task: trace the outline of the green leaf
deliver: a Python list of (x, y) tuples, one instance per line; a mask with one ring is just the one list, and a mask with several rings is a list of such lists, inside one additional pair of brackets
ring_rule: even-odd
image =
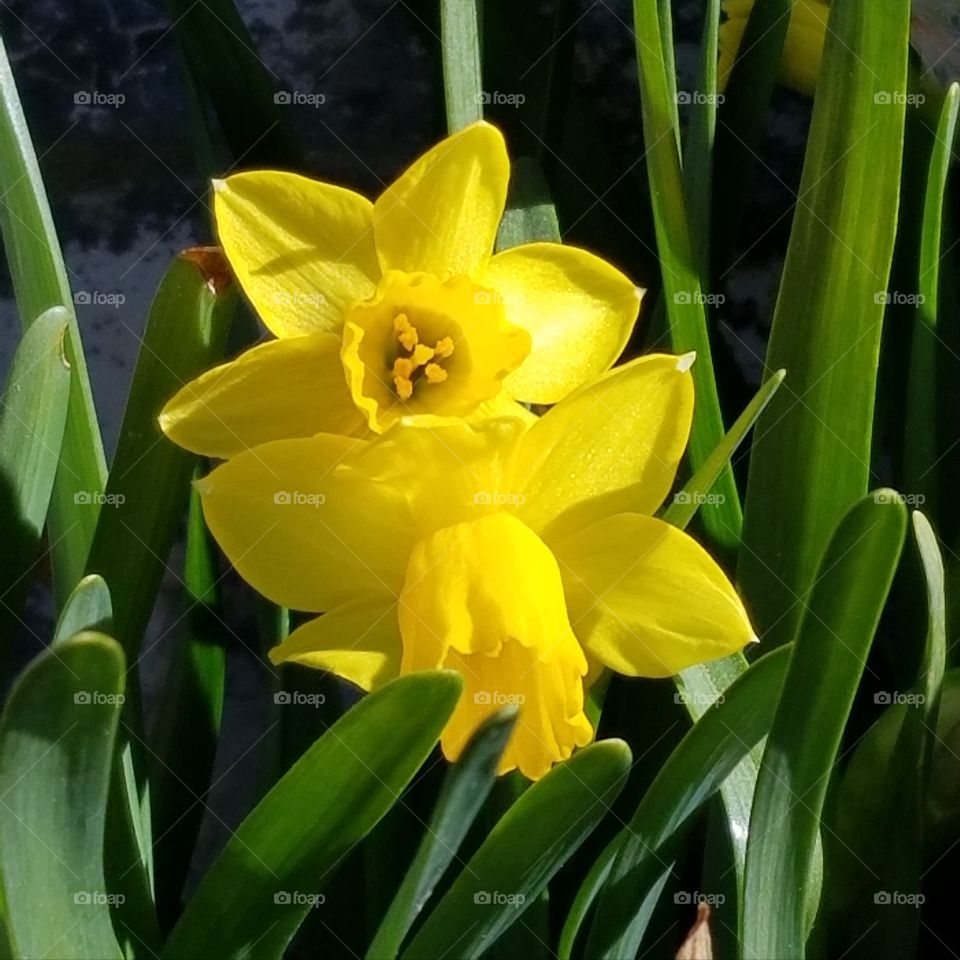
[(503, 816), (424, 923), (403, 955), (407, 959), (455, 955), (462, 960), (478, 957), (531, 907), (548, 882), (599, 823), (625, 782), (631, 761), (630, 749), (620, 740), (605, 740), (580, 750), (569, 760), (557, 766), (525, 792)]
[(796, 638), (803, 598), (813, 582), (817, 562), (842, 515), (868, 491), (875, 390), (886, 291), (896, 231), (904, 126), (910, 0), (892, 0), (880, 5), (865, 5), (857, 0), (834, 0), (797, 207), (766, 359), (767, 370), (788, 369), (791, 383), (775, 397), (758, 422), (751, 458), (739, 579), (764, 642), (783, 642)]
[[(634, 0), (633, 8), (647, 166), (672, 349), (679, 353), (696, 352), (697, 359), (692, 369), (697, 398), (697, 404), (688, 452), (693, 471), (698, 471), (723, 438), (725, 432), (714, 375), (703, 288), (692, 241), (678, 143), (676, 87), (665, 57), (658, 0)], [(716, 481), (716, 491), (724, 498), (706, 506), (701, 515), (709, 536), (722, 550), (735, 551), (740, 539), (741, 518), (740, 503), (732, 471), (727, 464)]]
[(499, 759), (515, 726), (516, 712), (516, 708), (499, 711), (490, 717), (472, 737), (459, 760), (450, 769), (416, 855), (367, 952), (368, 960), (385, 960), (396, 956), (404, 938), (453, 859), (494, 783)]
[(943, 255), (943, 221), (945, 213), (945, 196), (960, 108), (960, 85), (953, 84), (945, 98), (933, 148), (927, 179), (919, 259), (918, 304), (914, 321), (907, 400), (904, 464), (906, 489), (912, 494), (922, 496), (926, 508), (934, 518), (938, 518), (941, 494), (938, 468), (944, 459), (944, 444), (952, 445), (952, 437), (942, 437), (941, 402), (944, 394), (944, 365), (942, 361), (945, 345), (938, 333), (940, 306), (941, 259)]
[(63, 609), (55, 629), (53, 641), (54, 645), (64, 642), (81, 631), (93, 631), (110, 633), (112, 621), (112, 606), (110, 593), (105, 581), (97, 575), (91, 575), (82, 579), (70, 595)]
[(440, 0), (441, 40), (445, 99), (448, 130), (452, 133), (483, 118), (482, 100), (483, 96), (480, 54), (479, 25), (479, 13), (476, 0)]
[(220, 576), (196, 491), (191, 488), (183, 578), (184, 592), (190, 607), (184, 617), (164, 683), (163, 696), (153, 738), (154, 744), (150, 774), (152, 830), (157, 839), (154, 849), (154, 870), (158, 895), (157, 909), (162, 926), (171, 928), (182, 909), (181, 898), (205, 810), (218, 743), (223, 708), (228, 632), (223, 619), (218, 581)]
[(3, 543), (0, 558), (0, 622), (15, 623), (45, 522), (58, 465), (67, 413), (70, 381), (70, 371), (63, 354), (68, 315), (62, 308), (54, 308), (41, 315), (24, 335), (14, 356), (0, 411), (0, 535)]
[[(714, 212), (714, 236), (719, 262), (725, 266), (742, 220), (742, 214), (761, 150), (771, 99), (783, 53), (793, 0), (757, 0), (750, 11), (749, 21), (738, 51), (738, 56), (725, 91), (725, 100), (719, 111), (719, 122), (715, 150), (716, 158), (715, 181), (723, 185), (723, 190), (717, 194)], [(825, 84), (821, 70), (821, 87)]]
[(700, 73), (695, 97), (690, 108), (691, 118), (683, 153), (684, 182), (688, 203), (692, 241), (699, 257), (699, 262), (704, 276), (709, 276), (711, 216), (713, 201), (713, 169), (718, 107), (717, 85), (718, 41), (721, 0), (707, 0), (704, 16), (704, 28), (700, 59)]
[[(171, 21), (194, 88), (202, 104), (215, 119), (210, 140), (224, 140), (234, 160), (249, 168), (266, 167), (303, 167), (302, 153), (283, 112), (292, 99), (292, 91), (276, 91), (278, 77), (269, 70), (259, 56), (254, 42), (233, 0), (205, 0), (201, 3), (184, 0), (168, 0)], [(324, 93), (311, 90), (298, 92), (306, 94)]]
[(36, 657), (14, 687), (0, 722), (0, 868), (8, 938), (15, 958), (56, 957), (66, 960), (104, 960), (122, 957), (111, 924), (108, 893), (103, 875), (104, 817), (115, 734), (123, 696), (124, 658), (121, 648), (106, 636), (86, 632)]
[[(819, 895), (818, 881), (812, 871), (824, 799), (845, 726), (897, 565), (905, 538), (906, 512), (896, 493), (880, 491), (856, 504), (843, 518), (830, 541), (809, 596), (772, 728), (768, 737), (756, 787), (747, 852), (742, 939), (745, 960), (765, 960), (770, 957), (803, 957), (810, 923), (810, 902)], [(777, 910), (769, 909), (775, 897)]]
[(279, 957), (308, 912), (332, 870), (389, 809), (432, 750), (462, 691), (462, 677), (452, 672), (415, 673), (393, 681), (352, 708), (305, 753), (240, 825), (199, 885), (163, 951), (164, 960), (188, 960), (200, 956), (235, 957)]
[[(916, 954), (920, 909), (905, 898), (921, 893), (930, 775), (934, 750), (941, 744), (952, 762), (948, 731), (938, 730), (946, 655), (946, 620), (943, 561), (932, 528), (921, 512), (913, 513), (913, 529), (926, 582), (928, 619), (926, 639), (915, 685), (908, 691), (884, 691), (880, 696), (893, 704), (858, 746), (840, 789), (830, 905), (842, 920), (855, 915), (856, 925), (847, 921), (843, 933), (861, 956), (897, 958)], [(904, 897), (903, 903), (892, 900), (894, 892)]]
[(505, 212), (499, 228), (496, 245), (498, 251), (522, 244), (541, 241), (559, 243), (561, 239), (556, 210), (551, 199), (549, 186), (536, 160), (529, 157), (520, 157), (512, 163), (510, 184)]
[(788, 660), (789, 650), (776, 650), (760, 658), (722, 694), (685, 736), (658, 773), (627, 827), (619, 834), (619, 851), (602, 892), (586, 953), (590, 958), (635, 956), (649, 918), (650, 907), (643, 908), (649, 892), (654, 889), (670, 859), (669, 845), (676, 834), (701, 810), (754, 746), (767, 734), (776, 706)]
[[(675, 497), (663, 515), (665, 521), (683, 530), (707, 498), (722, 467), (730, 462), (748, 432), (782, 383), (787, 372), (780, 370), (768, 379), (697, 473)], [(729, 838), (733, 852), (737, 886), (742, 889), (746, 849), (746, 839), (754, 788), (759, 767), (759, 753), (754, 749), (741, 762), (725, 781), (721, 788)], [(675, 680), (679, 697), (693, 720), (698, 720), (709, 706), (721, 699), (725, 691), (747, 668), (747, 662), (743, 654), (737, 653), (728, 657), (694, 666), (683, 671)]]
[(747, 434), (782, 384), (786, 374), (786, 370), (778, 370), (766, 381), (723, 438), (705, 460), (695, 474), (673, 498), (672, 502), (662, 515), (663, 520), (684, 530), (703, 503), (708, 502), (708, 497), (723, 469), (728, 466)]
[(68, 414), (61, 447), (61, 464), (56, 476), (49, 518), (51, 559), (57, 596), (63, 601), (81, 577), (96, 521), (96, 509), (76, 510), (76, 497), (92, 499), (102, 490), (106, 470), (103, 450), (69, 284), (35, 154), (4, 46), (0, 41), (0, 213), (4, 250), (13, 284), (21, 323), (24, 330), (50, 309), (59, 305), (67, 314), (63, 351), (70, 368)]
[(223, 353), (235, 301), (223, 256), (212, 249), (199, 248), (183, 252), (170, 267), (157, 292), (148, 319), (89, 560), (88, 570), (102, 576), (110, 587), (114, 606), (114, 629), (131, 662), (135, 660), (165, 568), (166, 560), (188, 501), (190, 479), (195, 457), (167, 440), (158, 429), (157, 417), (164, 404), (181, 386), (215, 363)]

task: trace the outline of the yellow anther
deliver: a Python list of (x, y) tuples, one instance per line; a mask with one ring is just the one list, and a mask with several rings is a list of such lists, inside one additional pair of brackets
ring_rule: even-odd
[(393, 373), (401, 378), (409, 379), (418, 365), (413, 362), (410, 358), (400, 357), (394, 361), (393, 369)]
[(434, 349), (424, 344), (418, 344), (413, 348), (412, 355), (412, 360), (415, 367), (419, 367), (424, 365), (434, 357)]
[(413, 395), (413, 382), (409, 379), (395, 374), (393, 380), (396, 391), (400, 399), (406, 401)]
[(425, 379), (430, 383), (440, 383), (446, 380), (448, 376), (448, 372), (438, 364), (432, 362), (427, 364), (424, 370)]
[(418, 332), (415, 327), (411, 324), (406, 314), (400, 312), (394, 319), (393, 326), (399, 342), (407, 351), (413, 351), (419, 340)]
[(435, 356), (438, 358), (448, 358), (454, 353), (454, 343), (451, 337), (448, 336), (441, 339), (437, 342), (435, 349)]

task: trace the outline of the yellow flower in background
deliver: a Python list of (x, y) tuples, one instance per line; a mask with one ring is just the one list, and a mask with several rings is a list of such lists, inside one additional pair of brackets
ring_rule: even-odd
[(691, 537), (653, 516), (669, 492), (688, 438), (693, 407), (692, 358), (655, 355), (629, 362), (568, 396), (539, 419), (502, 418), (414, 427), (403, 421), (372, 441), (322, 433), (309, 438), (273, 441), (236, 456), (198, 483), (208, 527), (240, 574), (268, 599), (296, 610), (325, 613), (303, 625), (270, 654), (275, 663), (292, 661), (335, 673), (370, 691), (399, 674), (444, 667), (460, 671), (466, 690), (441, 739), (444, 754), (454, 760), (482, 719), (505, 703), (520, 704), (518, 724), (502, 761), (501, 773), (516, 768), (534, 780), (594, 736), (583, 709), (587, 673), (601, 665), (630, 676), (668, 677), (692, 664), (730, 654), (755, 639), (743, 605), (722, 570)]
[[(800, 92), (812, 95), (815, 90), (822, 58), (830, 6), (822, 0), (794, 0), (780, 68), (780, 78), (783, 83)], [(727, 19), (721, 24), (719, 36), (720, 56), (718, 68), (718, 82), (721, 89), (725, 89), (739, 50), (755, 0), (724, 0), (722, 7)]]
[(517, 401), (550, 405), (611, 367), (624, 348), (638, 313), (641, 292), (617, 269), (586, 251), (558, 244), (535, 243), (492, 254), (510, 177), (505, 141), (496, 128), (481, 121), (444, 140), (419, 159), (373, 203), (353, 191), (277, 170), (241, 173), (215, 183), (215, 216), (223, 249), (245, 293), (276, 340), (259, 345), (183, 387), (161, 414), (161, 427), (177, 443), (197, 453), (226, 458), (265, 441), (329, 432), (346, 435), (382, 432), (400, 417), (422, 415), (462, 418), (495, 415), (529, 416)]

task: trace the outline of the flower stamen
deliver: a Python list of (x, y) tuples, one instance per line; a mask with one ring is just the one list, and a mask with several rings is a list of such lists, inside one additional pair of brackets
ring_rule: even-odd
[(448, 336), (439, 339), (433, 348), (421, 342), (417, 328), (411, 323), (407, 314), (400, 312), (393, 319), (393, 329), (400, 347), (406, 352), (406, 356), (401, 355), (394, 360), (392, 368), (392, 378), (395, 391), (401, 400), (409, 400), (413, 395), (415, 384), (421, 378), (432, 385), (441, 383), (448, 379), (448, 372), (438, 361), (449, 358), (454, 352), (455, 347), (453, 339)]

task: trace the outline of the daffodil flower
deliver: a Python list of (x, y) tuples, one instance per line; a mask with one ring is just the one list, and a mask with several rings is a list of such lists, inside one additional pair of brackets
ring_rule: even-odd
[(594, 737), (584, 709), (584, 684), (602, 665), (627, 676), (667, 677), (694, 663), (730, 654), (755, 639), (745, 609), (725, 574), (693, 538), (653, 516), (669, 492), (689, 433), (693, 404), (691, 358), (654, 355), (629, 362), (570, 395), (533, 422), (509, 418), (415, 427), (403, 422), (373, 440), (321, 434), (309, 438), (273, 441), (232, 458), (198, 483), (208, 527), (240, 574), (267, 598), (296, 610), (325, 613), (300, 627), (270, 653), (274, 663), (295, 662), (335, 673), (369, 691), (400, 674), (443, 667), (460, 671), (466, 690), (441, 739), (444, 754), (454, 760), (480, 722), (501, 704), (518, 703), (520, 718), (500, 766), (536, 778)]
[[(780, 78), (784, 84), (802, 93), (813, 95), (821, 65), (830, 6), (823, 0), (794, 0), (780, 67)], [(755, 0), (724, 0), (722, 8), (727, 18), (720, 28), (719, 38), (720, 56), (718, 67), (718, 81), (721, 89), (725, 89), (736, 59)]]
[(641, 291), (613, 266), (584, 250), (553, 243), (532, 243), (492, 254), (505, 203), (510, 166), (502, 136), (494, 127), (481, 121), (444, 140), (419, 159), (373, 203), (350, 190), (290, 173), (271, 171), (241, 173), (215, 183), (214, 206), (220, 241), (241, 286), (275, 339), (258, 346), (185, 386), (162, 411), (160, 425), (175, 442), (197, 453), (226, 458), (262, 442), (327, 432), (348, 435), (382, 432), (400, 417), (431, 415), (458, 418), (527, 414), (519, 403), (552, 404), (611, 367), (624, 348), (638, 314)]

